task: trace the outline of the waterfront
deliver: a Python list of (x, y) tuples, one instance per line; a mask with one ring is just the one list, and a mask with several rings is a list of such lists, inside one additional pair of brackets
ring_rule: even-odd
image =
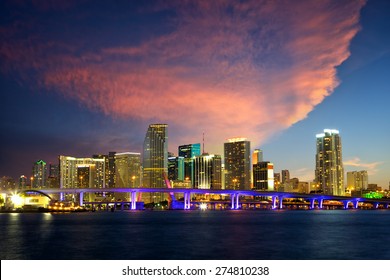
[(390, 228), (390, 212), (386, 210), (340, 210), (288, 211), (284, 210), (269, 211), (143, 211), (64, 213), (60, 214), (48, 213), (0, 213), (1, 246), (0, 259), (81, 259), (101, 260), (118, 259), (268, 259), (272, 260), (285, 259), (390, 259), (388, 236)]

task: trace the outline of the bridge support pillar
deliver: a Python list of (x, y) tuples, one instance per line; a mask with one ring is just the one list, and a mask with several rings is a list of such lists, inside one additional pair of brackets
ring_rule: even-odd
[(136, 210), (136, 192), (131, 192), (131, 205), (130, 209), (132, 210)]
[(389, 204), (387, 202), (385, 205), (384, 203), (384, 208), (387, 209), (389, 208)]
[(121, 202), (121, 211), (124, 211), (124, 202)]
[(277, 196), (272, 196), (272, 209), (277, 209), (277, 207), (276, 200)]
[(359, 200), (355, 200), (353, 204), (354, 204), (354, 209), (358, 209), (358, 206)]
[(82, 206), (84, 205), (83, 201), (83, 197), (84, 193), (82, 192), (80, 192), (80, 200), (79, 205)]
[(184, 210), (188, 210), (190, 209), (191, 197), (191, 193), (189, 192), (185, 192), (184, 195)]
[(283, 209), (283, 197), (281, 196), (278, 197), (279, 201), (279, 209)]
[(310, 199), (310, 209), (315, 209), (315, 199)]
[(240, 208), (239, 205), (239, 199), (240, 195), (237, 193), (235, 197), (235, 209), (239, 209)]
[(373, 204), (374, 209), (378, 209), (379, 205), (380, 204), (376, 202), (374, 203)]
[(322, 199), (318, 199), (318, 205), (319, 209), (323, 209), (323, 200), (325, 199), (320, 198)]
[(348, 206), (350, 201), (343, 201), (344, 207), (344, 209), (348, 209)]

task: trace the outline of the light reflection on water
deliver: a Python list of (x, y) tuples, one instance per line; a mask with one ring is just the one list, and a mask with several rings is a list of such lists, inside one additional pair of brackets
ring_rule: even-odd
[(388, 235), (390, 228), (390, 211), (386, 210), (366, 211), (362, 210), (348, 211), (343, 210), (283, 211), (160, 211), (62, 213), (64, 214), (34, 213), (24, 213), (0, 214), (0, 259), (162, 259), (390, 259), (390, 252), (387, 245)]

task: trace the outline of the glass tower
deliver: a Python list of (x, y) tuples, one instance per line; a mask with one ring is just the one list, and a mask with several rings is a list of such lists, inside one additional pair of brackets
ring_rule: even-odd
[(164, 180), (164, 173), (166, 176), (168, 169), (168, 124), (150, 124), (145, 137), (143, 151), (143, 187), (148, 188), (162, 188), (166, 187)]
[(324, 132), (316, 135), (316, 159), (315, 182), (319, 184), (320, 189), (324, 194), (335, 195), (344, 195), (344, 172), (342, 160), (342, 148), (340, 135), (338, 130), (330, 129), (324, 129)]
[(250, 189), (251, 168), (250, 147), (250, 142), (243, 138), (233, 138), (228, 140), (228, 142), (224, 144), (225, 176), (225, 189), (235, 189), (246, 190)]

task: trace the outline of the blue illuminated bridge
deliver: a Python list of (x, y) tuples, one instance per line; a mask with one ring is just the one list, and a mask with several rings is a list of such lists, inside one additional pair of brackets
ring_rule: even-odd
[[(321, 210), (323, 207), (324, 201), (338, 201), (343, 203), (345, 209), (348, 209), (351, 204), (353, 208), (358, 209), (358, 202), (368, 203), (372, 204), (373, 208), (376, 209), (382, 204), (384, 208), (389, 209), (390, 199), (381, 199), (357, 197), (338, 196), (319, 194), (312, 194), (294, 193), (270, 191), (238, 190), (231, 190), (195, 189), (170, 188), (139, 188), (111, 188), (107, 189), (97, 188), (67, 188), (45, 189), (40, 189), (39, 193), (50, 195), (51, 194), (78, 194), (80, 197), (80, 205), (83, 205), (83, 197), (84, 193), (99, 193), (103, 192), (118, 193), (131, 193), (130, 209), (133, 210), (137, 209), (136, 205), (137, 195), (139, 193), (168, 193), (174, 201), (174, 194), (182, 194), (185, 201), (176, 203), (174, 209), (191, 209), (191, 204), (196, 203), (191, 200), (191, 194), (204, 194), (225, 195), (230, 196), (230, 209), (240, 209), (244, 201), (240, 202), (240, 197), (248, 196), (257, 197), (268, 197), (272, 198), (271, 209), (281, 209), (283, 206), (283, 199), (292, 198), (299, 198), (307, 200), (310, 202), (309, 207), (313, 210), (316, 206)], [(27, 190), (23, 192), (29, 192)], [(34, 192), (35, 190), (30, 190)]]

